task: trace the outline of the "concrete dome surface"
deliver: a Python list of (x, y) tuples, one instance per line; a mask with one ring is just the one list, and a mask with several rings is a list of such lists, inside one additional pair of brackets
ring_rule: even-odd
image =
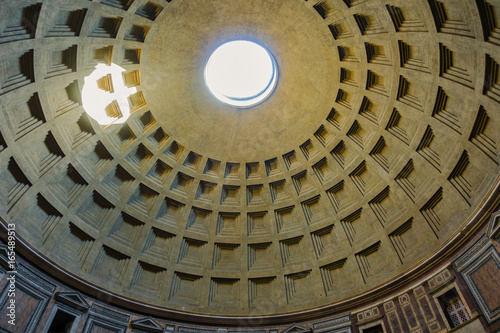
[[(0, 1), (0, 105), (0, 215), (4, 225), (15, 224), (22, 254), (67, 284), (96, 296), (105, 294), (111, 303), (159, 314), (201, 319), (223, 317), (228, 323), (239, 318), (316, 317), (328, 311), (340, 311), (394, 290), (431, 270), (475, 232), (474, 223), (490, 215), (498, 203), (500, 150), (499, 1), (458, 0), (308, 0), (132, 0), (68, 1), (46, 0), (42, 1)], [(273, 55), (280, 72), (276, 88), (262, 103), (243, 109), (220, 102), (208, 89), (203, 76), (207, 60), (216, 48), (232, 39), (257, 42)], [(131, 116), (122, 124), (103, 126), (87, 115), (82, 105), (84, 81), (99, 64), (123, 66), (122, 83), (107, 74), (97, 79), (98, 88), (113, 96), (117, 83), (136, 90), (128, 96)], [(120, 118), (120, 105), (114, 100), (104, 107), (108, 116)]]

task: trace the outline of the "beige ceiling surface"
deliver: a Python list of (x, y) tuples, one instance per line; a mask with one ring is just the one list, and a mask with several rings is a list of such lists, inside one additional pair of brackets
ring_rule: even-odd
[[(328, 28), (318, 29), (323, 20), (302, 2), (264, 1), (249, 1), (242, 5), (236, 5), (230, 0), (204, 3), (190, 2), (172, 2), (171, 7), (154, 26), (151, 32), (149, 52), (142, 70), (144, 90), (150, 107), (156, 110), (159, 122), (175, 137), (194, 150), (216, 159), (237, 162), (251, 162), (272, 158), (303, 143), (321, 124), (331, 110), (333, 99), (337, 91), (339, 71), (339, 61)], [(222, 43), (236, 39), (252, 40), (262, 44), (275, 56), (279, 69), (279, 80), (275, 92), (265, 103), (248, 109), (236, 109), (223, 105), (210, 94), (203, 79), (204, 67), (211, 53)]]
[[(285, 1), (130, 0), (70, 1), (47, 0), (43, 1), (1, 1), (0, 34), (0, 214), (5, 221), (16, 224), (16, 231), (37, 251), (67, 272), (120, 297), (171, 311), (210, 315), (257, 316), (299, 312), (332, 306), (370, 292), (410, 273), (448, 243), (487, 201), (499, 174), (500, 119), (498, 1), (447, 0)], [(276, 58), (280, 75), (275, 92), (263, 103), (249, 109), (234, 109), (217, 102), (204, 85), (203, 68), (211, 52), (221, 43), (234, 39), (249, 39), (263, 44)], [(125, 81), (139, 91), (129, 99), (133, 114), (125, 124), (103, 128), (87, 116), (81, 105), (83, 81), (98, 63), (115, 63), (125, 68)]]

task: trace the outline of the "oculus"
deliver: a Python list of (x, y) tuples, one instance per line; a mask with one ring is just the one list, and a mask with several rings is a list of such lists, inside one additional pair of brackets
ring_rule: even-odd
[(220, 46), (212, 53), (207, 62), (204, 73), (205, 82), (210, 92), (220, 101), (228, 105), (239, 108), (246, 108), (254, 106), (262, 102), (271, 95), (276, 85), (278, 76), (276, 61), (270, 52), (260, 45), (251, 41), (241, 40), (236, 40), (225, 43)]

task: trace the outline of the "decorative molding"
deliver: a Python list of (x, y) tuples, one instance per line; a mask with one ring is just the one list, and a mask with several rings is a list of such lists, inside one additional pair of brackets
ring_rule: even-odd
[(81, 295), (79, 292), (56, 292), (55, 295), (55, 299), (68, 306), (79, 310), (86, 313), (90, 306), (86, 301)]
[(500, 240), (500, 211), (499, 211), (492, 213), (490, 220), (487, 232), (487, 235), (492, 239), (498, 241)]
[(128, 324), (130, 317), (127, 315), (122, 314), (103, 307), (96, 304), (92, 304), (90, 311), (91, 316), (94, 315), (102, 318), (106, 318), (106, 320), (110, 320), (115, 322), (118, 323), (124, 324)]
[(350, 326), (348, 328), (349, 330), (344, 332), (350, 332), (351, 318), (350, 314), (346, 314), (346, 315), (325, 321), (313, 324), (313, 329), (314, 333), (331, 332), (342, 332), (337, 330), (335, 330), (341, 328), (346, 329), (346, 326)]
[(474, 274), (491, 262), (493, 263), (493, 267), (489, 267), (497, 270), (494, 272), (490, 272), (488, 281), (491, 282), (491, 285), (481, 287), (488, 289), (488, 293), (496, 293), (496, 298), (500, 292), (497, 287), (500, 274), (500, 255), (494, 246), (491, 243), (490, 245), (479, 250), (480, 253), (476, 252), (477, 256), (460, 267), (461, 273), (466, 283), (482, 311), (486, 319), (490, 323), (500, 318), (500, 305), (497, 305), (494, 309), (490, 309), (485, 296), (481, 292), (478, 282), (474, 280)]
[[(20, 264), (19, 265), (16, 273), (10, 274), (15, 277), (15, 286), (17, 295), (21, 292), (38, 301), (38, 304), (31, 309), (30, 319), (23, 331), (26, 333), (36, 332), (36, 328), (49, 302), (53, 292), (55, 290), (56, 286), (43, 279), (38, 275), (30, 271), (24, 266), (24, 265)], [(0, 295), (0, 308), (5, 308), (9, 299), (9, 284), (6, 284)], [(28, 315), (26, 312), (24, 315)]]
[(356, 325), (359, 326), (383, 318), (383, 315), (378, 307), (379, 306), (376, 306), (371, 308), (357, 313), (356, 316), (357, 317), (357, 321)]
[(144, 318), (131, 321), (131, 327), (135, 329), (139, 329), (146, 332), (153, 332), (160, 333), (164, 332), (164, 330), (162, 326), (152, 318), (150, 317), (146, 317), (148, 318)]
[(293, 324), (281, 332), (282, 333), (309, 333), (313, 331), (311, 329), (307, 327), (294, 324)]
[(490, 243), (490, 242), (487, 236), (483, 235), (479, 240), (462, 255), (456, 260), (454, 262), (455, 267), (457, 267), (458, 272), (460, 272), (465, 268), (464, 266), (478, 253), (486, 246)]
[(427, 280), (427, 282), (429, 286), (429, 293), (432, 294), (436, 293), (438, 291), (450, 283), (454, 281), (454, 277), (453, 277), (448, 269), (445, 269), (432, 277), (431, 279)]

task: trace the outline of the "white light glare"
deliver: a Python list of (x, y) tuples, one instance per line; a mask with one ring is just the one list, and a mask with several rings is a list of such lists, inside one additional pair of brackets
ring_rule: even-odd
[[(127, 70), (113, 63), (109, 66), (102, 64), (98, 64), (93, 72), (89, 76), (85, 77), (82, 92), (82, 103), (84, 108), (88, 115), (94, 119), (100, 124), (106, 126), (113, 124), (119, 124), (125, 122), (130, 115), (130, 106), (128, 100), (129, 96), (137, 92), (135, 87), (130, 88), (126, 87), (121, 73)], [(113, 92), (108, 92), (98, 87), (98, 80), (102, 78), (110, 73)], [(114, 101), (117, 103), (121, 113), (119, 117), (111, 117), (106, 114), (106, 107)]]

